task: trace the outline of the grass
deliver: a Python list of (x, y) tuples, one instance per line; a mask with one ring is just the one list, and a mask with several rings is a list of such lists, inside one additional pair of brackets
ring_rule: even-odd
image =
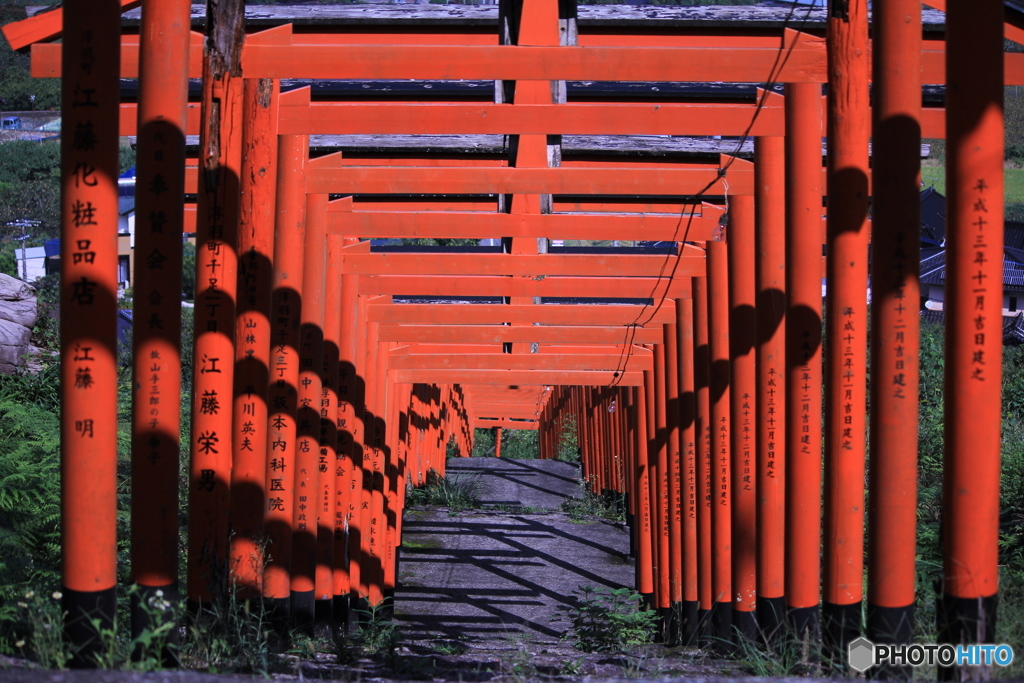
[(625, 521), (625, 512), (622, 500), (600, 495), (592, 491), (588, 482), (580, 481), (581, 493), (580, 497), (567, 499), (560, 505), (560, 510), (568, 514), (571, 522), (578, 524), (594, 523), (594, 518), (601, 518), (620, 522)]
[[(1024, 203), (1024, 169), (1004, 168), (1005, 178), (1005, 204), (1017, 204)], [(924, 187), (934, 186), (939, 193), (946, 195), (945, 166), (926, 166), (921, 169)]]
[(448, 508), (449, 513), (453, 515), (465, 510), (479, 508), (481, 504), (479, 475), (453, 475), (447, 478), (432, 469), (428, 472), (426, 483), (409, 491), (407, 502), (411, 505), (433, 505)]

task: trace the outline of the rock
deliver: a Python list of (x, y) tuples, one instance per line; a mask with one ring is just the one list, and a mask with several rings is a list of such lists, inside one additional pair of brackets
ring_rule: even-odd
[(37, 318), (37, 305), (36, 290), (25, 282), (6, 274), (0, 273), (0, 319), (16, 323), (30, 329), (35, 325)]

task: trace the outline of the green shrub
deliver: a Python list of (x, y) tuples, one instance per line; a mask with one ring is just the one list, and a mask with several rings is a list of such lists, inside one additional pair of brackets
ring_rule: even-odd
[(599, 652), (620, 650), (629, 646), (647, 643), (651, 641), (655, 632), (657, 619), (656, 611), (640, 609), (641, 596), (628, 588), (610, 589), (585, 585), (573, 591), (577, 604), (559, 608), (555, 621), (568, 621), (571, 625), (562, 637), (572, 641), (575, 647), (584, 652)]

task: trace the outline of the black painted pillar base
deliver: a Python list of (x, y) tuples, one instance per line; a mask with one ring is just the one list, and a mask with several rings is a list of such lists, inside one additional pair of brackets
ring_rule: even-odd
[(697, 642), (700, 648), (709, 648), (713, 643), (712, 618), (711, 620), (712, 610), (706, 610), (698, 607), (697, 634)]
[(314, 612), (313, 633), (315, 638), (322, 639), (332, 639), (334, 631), (333, 626), (333, 618), (334, 614), (333, 599), (317, 599), (314, 603)]
[[(867, 610), (867, 638), (876, 644), (909, 644), (913, 642), (914, 605), (893, 608), (874, 605), (869, 602)], [(895, 680), (910, 681), (914, 669), (908, 665), (885, 665), (873, 667), (866, 672), (869, 677), (882, 680)]]
[(756, 611), (743, 611), (736, 609), (732, 609), (732, 622), (734, 633), (734, 640), (738, 651), (742, 653), (753, 649), (758, 644), (758, 620)]
[(731, 603), (723, 602), (714, 602), (712, 608), (710, 616), (713, 644), (715, 650), (724, 654), (732, 654), (734, 650), (733, 631), (733, 611)]
[(98, 667), (98, 659), (105, 650), (100, 631), (113, 631), (117, 598), (116, 585), (108, 589), (92, 592), (82, 592), (63, 587), (61, 591), (61, 607), (64, 614), (64, 633), (71, 650), (71, 656), (68, 662), (68, 667), (79, 669)]
[[(177, 624), (180, 595), (177, 582), (163, 586), (144, 586), (136, 584), (130, 600), (131, 626), (131, 635), (136, 644), (131, 653), (131, 661), (138, 662), (147, 659), (158, 661), (163, 668), (175, 668), (179, 666), (177, 654), (180, 643), (180, 635)], [(150, 648), (159, 648), (159, 652), (147, 650), (139, 637), (146, 632), (164, 634), (149, 645)]]
[(698, 629), (699, 619), (698, 615), (699, 603), (696, 601), (685, 601), (681, 603), (680, 632), (680, 638), (683, 645), (688, 646), (696, 646), (698, 643)]
[(313, 590), (305, 591), (296, 591), (292, 590), (290, 598), (290, 623), (295, 632), (309, 636), (313, 635), (313, 625), (315, 617), (315, 594)]
[(842, 605), (824, 602), (822, 606), (823, 652), (824, 659), (834, 671), (844, 674), (849, 674), (848, 659), (848, 647), (849, 643), (859, 637), (862, 617), (862, 608), (861, 603)]
[(664, 644), (670, 643), (669, 636), (669, 632), (671, 621), (671, 607), (658, 607), (656, 610), (656, 617), (657, 621), (654, 636), (654, 642)]
[(683, 614), (683, 603), (679, 602), (673, 602), (668, 609), (665, 632), (666, 634), (666, 644), (670, 646), (675, 646), (681, 644), (682, 640), (681, 633), (681, 626)]
[(284, 651), (289, 644), (289, 628), (291, 600), (290, 596), (283, 598), (264, 598), (263, 603), (267, 622), (270, 627), (270, 646), (272, 651), (279, 652)]
[[(969, 643), (988, 644), (994, 643), (998, 601), (998, 595), (976, 598), (960, 598), (943, 593), (939, 598), (937, 609), (938, 643), (965, 644)], [(943, 681), (962, 680), (960, 669), (973, 667), (940, 667), (938, 669), (938, 680)]]
[(771, 649), (777, 649), (783, 640), (786, 609), (785, 598), (780, 596), (772, 598), (759, 597), (757, 601), (756, 614), (762, 644)]
[(820, 604), (808, 607), (788, 607), (786, 614), (786, 634), (787, 646), (794, 654), (797, 660), (812, 666), (817, 664), (820, 660), (821, 625), (820, 614)]
[(347, 593), (343, 595), (335, 595), (332, 604), (333, 615), (332, 613), (333, 636), (336, 640), (346, 638), (349, 632), (350, 606), (350, 598)]

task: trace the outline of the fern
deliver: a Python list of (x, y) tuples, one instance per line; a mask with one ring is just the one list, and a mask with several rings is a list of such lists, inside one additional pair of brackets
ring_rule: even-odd
[(0, 587), (0, 596), (21, 592), (26, 584), (55, 585), (59, 583), (60, 507), (60, 438), (59, 419), (56, 413), (29, 402), (14, 402), (8, 397), (0, 398)]

